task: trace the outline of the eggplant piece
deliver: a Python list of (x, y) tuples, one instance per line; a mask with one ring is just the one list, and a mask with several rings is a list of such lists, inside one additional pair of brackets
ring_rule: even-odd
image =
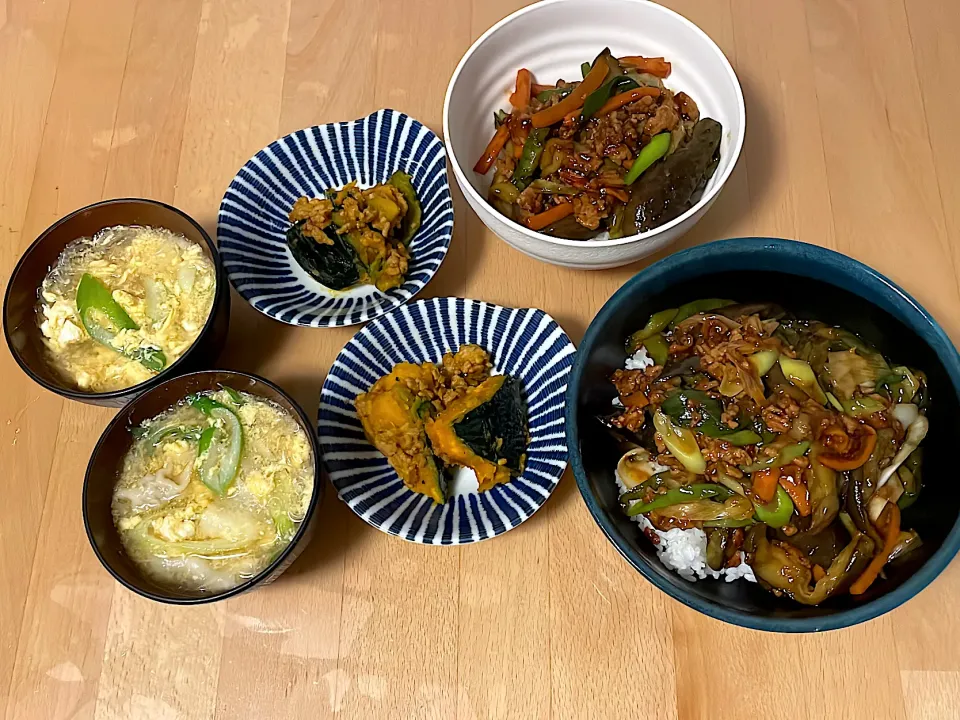
[(622, 428), (614, 425), (612, 421), (614, 417), (619, 417), (621, 413), (615, 412), (608, 415), (596, 415), (595, 418), (599, 424), (603, 426), (608, 435), (616, 441), (622, 454), (636, 447), (644, 447), (643, 441), (641, 435), (626, 428)]
[(790, 536), (786, 535), (782, 530), (775, 530), (774, 537), (780, 541), (789, 543), (803, 554), (813, 564), (818, 564), (825, 569), (829, 567), (850, 540), (850, 536), (841, 523), (831, 523), (828, 527), (818, 533), (800, 532)]
[(760, 584), (766, 588), (779, 591), (801, 604), (812, 606), (817, 605), (831, 597), (845, 592), (869, 564), (873, 556), (875, 544), (868, 536), (859, 533), (840, 551), (826, 569), (826, 574), (816, 582), (811, 571), (801, 560), (801, 552), (790, 544), (770, 542), (766, 536), (766, 530), (761, 526), (756, 526), (748, 543), (754, 547), (754, 558), (751, 566)]
[(594, 417), (604, 428), (609, 436), (616, 441), (622, 454), (635, 447), (642, 447), (648, 449), (656, 447), (655, 439), (656, 431), (652, 422), (646, 421), (638, 432), (624, 427), (618, 427), (611, 421), (622, 414), (619, 410), (606, 416), (598, 415)]
[(357, 257), (354, 248), (329, 227), (323, 231), (333, 244), (323, 244), (303, 234), (302, 227), (305, 221), (300, 221), (289, 228), (286, 235), (287, 243), (294, 258), (309, 275), (328, 288), (335, 290), (342, 290), (358, 283), (360, 279)]
[(725, 528), (711, 528), (705, 530), (707, 537), (706, 557), (708, 566), (713, 570), (718, 571), (722, 569), (725, 563), (726, 550), (729, 543), (730, 535), (730, 531)]
[(624, 213), (623, 234), (630, 235), (647, 231), (677, 218), (698, 202), (707, 183), (715, 172), (719, 162), (719, 151), (723, 128), (720, 123), (710, 118), (704, 118), (695, 124), (690, 138), (686, 143), (645, 172), (634, 185), (630, 200)]
[(582, 225), (571, 215), (570, 215), (545, 228), (541, 232), (557, 238), (576, 240), (588, 240), (593, 238), (598, 234), (598, 230), (592, 230)]
[(699, 372), (701, 368), (700, 356), (694, 355), (681, 361), (672, 363), (666, 366), (664, 370), (657, 380), (663, 380), (678, 376), (687, 376)]

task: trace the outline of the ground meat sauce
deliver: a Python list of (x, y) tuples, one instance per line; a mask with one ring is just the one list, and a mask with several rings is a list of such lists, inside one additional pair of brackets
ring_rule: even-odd
[[(727, 576), (728, 580), (746, 577), (775, 594), (806, 605), (817, 605), (840, 593), (861, 594), (880, 577), (885, 563), (920, 546), (920, 537), (902, 518), (922, 489), (920, 444), (929, 428), (927, 380), (923, 372), (894, 364), (853, 333), (812, 320), (799, 320), (774, 303), (739, 305), (721, 299), (706, 299), (654, 313), (627, 341), (628, 362), (609, 376), (617, 395), (612, 413), (600, 418), (620, 443), (631, 443), (615, 469), (623, 508), (654, 544), (661, 562), (688, 579)], [(696, 115), (696, 106), (684, 101), (681, 113)]]
[[(497, 112), (496, 133), (474, 170), (484, 175), (494, 169), (488, 200), (503, 214), (533, 229), (564, 237), (585, 239), (607, 230), (613, 238), (636, 232), (637, 218), (627, 219), (635, 191), (646, 196), (658, 188), (635, 182), (641, 170), (631, 176), (630, 172), (643, 149), (651, 146), (642, 165), (643, 171), (659, 162), (664, 163), (691, 138), (701, 113), (694, 100), (683, 92), (675, 94), (662, 82), (670, 73), (671, 65), (662, 58), (627, 57), (617, 60), (606, 50), (595, 59), (582, 81), (568, 82), (561, 79), (551, 86), (534, 86), (530, 72), (523, 68), (518, 74), (516, 91), (511, 95), (512, 113)], [(704, 173), (704, 184), (715, 167), (710, 160), (718, 154), (719, 133), (715, 133), (717, 145), (710, 147), (706, 157), (683, 167), (685, 175)], [(673, 198), (680, 184), (669, 181), (665, 205), (689, 201), (690, 197)], [(658, 134), (670, 140), (650, 145)], [(688, 183), (692, 192), (703, 183)]]

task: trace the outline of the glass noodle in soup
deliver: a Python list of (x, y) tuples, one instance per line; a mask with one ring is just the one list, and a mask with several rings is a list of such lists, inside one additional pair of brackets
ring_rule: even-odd
[(172, 364), (196, 341), (211, 312), (216, 292), (215, 267), (200, 245), (177, 233), (157, 227), (119, 226), (103, 229), (92, 237), (79, 238), (67, 245), (41, 285), (38, 302), (38, 320), (51, 363), (67, 381), (85, 391), (102, 392), (123, 389), (142, 383)]
[(125, 551), (146, 576), (162, 586), (190, 592), (224, 592), (261, 573), (289, 544), (306, 516), (314, 489), (314, 460), (310, 442), (296, 419), (276, 404), (250, 394), (224, 389), (192, 396), (134, 429), (135, 440), (125, 457), (113, 493), (112, 514)]

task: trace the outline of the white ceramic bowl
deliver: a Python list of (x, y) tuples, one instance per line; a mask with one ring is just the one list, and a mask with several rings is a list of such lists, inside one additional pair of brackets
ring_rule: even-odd
[[(681, 15), (647, 0), (544, 0), (506, 17), (481, 36), (462, 58), (449, 83), (444, 106), (444, 135), (449, 158), (462, 193), (486, 226), (511, 246), (539, 260), (568, 267), (599, 269), (627, 264), (662, 249), (690, 230), (709, 208), (733, 170), (743, 145), (746, 118), (742, 91), (732, 67), (717, 45), (699, 28)], [(697, 102), (702, 116), (715, 118), (723, 127), (720, 164), (699, 202), (682, 216), (648, 232), (613, 240), (576, 241), (556, 238), (530, 230), (498, 213), (485, 199), (492, 172), (482, 177), (471, 169), (493, 134), (492, 114), (500, 108), (509, 110), (508, 95), (512, 90), (519, 67), (529, 68), (539, 83), (580, 78), (580, 64), (593, 58), (606, 46), (616, 55), (662, 56), (672, 63), (672, 73), (665, 83), (672, 89), (685, 92)]]

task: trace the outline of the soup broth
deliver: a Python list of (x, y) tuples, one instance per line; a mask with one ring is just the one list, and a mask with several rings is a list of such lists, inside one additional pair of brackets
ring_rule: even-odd
[(66, 380), (82, 390), (101, 392), (122, 389), (144, 382), (177, 360), (197, 339), (211, 312), (216, 288), (214, 264), (198, 244), (177, 233), (157, 227), (119, 226), (104, 229), (94, 236), (73, 241), (64, 250), (40, 287), (37, 319), (52, 363)]
[(221, 592), (236, 586), (264, 570), (291, 541), (305, 517), (314, 489), (314, 460), (308, 438), (296, 420), (278, 405), (249, 394), (226, 389), (190, 398), (134, 429), (135, 441), (125, 457), (113, 496), (112, 513), (125, 550), (146, 575), (161, 585), (187, 591)]

